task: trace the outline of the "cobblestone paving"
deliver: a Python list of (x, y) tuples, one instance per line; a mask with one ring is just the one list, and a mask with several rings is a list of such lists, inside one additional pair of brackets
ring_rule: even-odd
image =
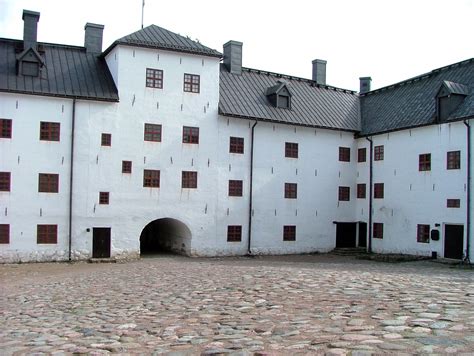
[(41, 264), (0, 266), (0, 355), (33, 354), (87, 354), (96, 355), (112, 353), (190, 355), (201, 354), (270, 355), (320, 354), (335, 355), (406, 354), (420, 353), (455, 354), (474, 354), (474, 270), (462, 270), (427, 261), (396, 264), (365, 261), (329, 255), (310, 256), (210, 259), (190, 259), (182, 257), (163, 256), (122, 264)]

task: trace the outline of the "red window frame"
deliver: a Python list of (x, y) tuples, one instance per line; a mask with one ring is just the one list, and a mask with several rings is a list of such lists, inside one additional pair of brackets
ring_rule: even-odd
[(283, 228), (283, 241), (296, 241), (296, 226), (294, 225), (284, 225)]
[(182, 188), (192, 189), (196, 189), (197, 187), (197, 171), (182, 171)]
[(200, 91), (200, 76), (198, 75), (186, 73), (184, 75), (184, 84), (183, 88), (184, 92), (199, 93)]
[(242, 239), (242, 226), (240, 225), (228, 225), (227, 230), (227, 241), (230, 242), (240, 242)]
[(2, 118), (1, 120), (0, 118), (0, 138), (12, 138), (12, 120), (10, 119), (6, 119)]
[(229, 146), (229, 151), (230, 153), (234, 153), (243, 154), (244, 152), (244, 138), (240, 137), (230, 137)]
[(153, 170), (145, 169), (143, 175), (143, 187), (155, 188), (159, 188), (160, 186), (160, 170)]
[(162, 89), (163, 87), (163, 70), (148, 68), (146, 68), (146, 87), (153, 88)]
[(123, 160), (122, 163), (122, 173), (131, 174), (132, 172), (132, 161), (127, 161)]
[(460, 199), (447, 199), (447, 208), (460, 208)]
[(290, 142), (285, 142), (285, 157), (292, 158), (298, 158), (298, 143)]
[(420, 243), (429, 243), (430, 239), (430, 225), (424, 224), (417, 224), (417, 242)]
[(373, 238), (382, 239), (383, 239), (383, 223), (373, 223)]
[(8, 224), (0, 224), (0, 244), (9, 244), (10, 242), (10, 225)]
[(350, 201), (350, 187), (344, 186), (339, 186), (338, 193), (338, 200), (341, 201)]
[(182, 141), (183, 143), (194, 144), (199, 144), (199, 127), (193, 127), (183, 126), (183, 136)]
[(447, 168), (448, 170), (459, 169), (461, 168), (461, 151), (457, 150), (459, 151), (451, 151), (447, 152)]
[(161, 124), (157, 124), (145, 123), (144, 126), (144, 141), (155, 142), (161, 142), (162, 136), (162, 126)]
[(362, 183), (361, 184), (357, 184), (357, 198), (360, 199), (365, 199), (366, 197), (366, 184)]
[(60, 141), (60, 123), (56, 122), (40, 122), (40, 140), (45, 141)]
[(374, 199), (383, 199), (384, 197), (384, 183), (374, 183)]
[(51, 193), (58, 193), (59, 191), (59, 174), (45, 173), (39, 173), (38, 180), (38, 192)]
[(11, 172), (0, 172), (0, 191), (5, 192), (10, 192), (11, 190)]
[(101, 146), (111, 146), (111, 136), (113, 136), (109, 133), (102, 133), (101, 136)]
[(383, 145), (379, 145), (374, 147), (374, 161), (377, 161), (384, 160), (384, 147)]
[(366, 148), (359, 148), (358, 151), (358, 161), (359, 163), (366, 162), (366, 150), (367, 152)]
[(431, 154), (429, 153), (419, 154), (419, 171), (431, 171)]
[(287, 199), (297, 199), (297, 183), (285, 183), (284, 190), (284, 197)]
[(350, 148), (348, 147), (339, 147), (339, 161), (344, 162), (350, 162)]
[(102, 205), (109, 205), (109, 198), (110, 196), (109, 192), (99, 192), (99, 204)]
[(50, 225), (38, 224), (37, 227), (37, 244), (57, 244), (57, 225)]
[(243, 196), (243, 181), (241, 180), (229, 180), (228, 189), (228, 195), (230, 196), (234, 196), (239, 197)]

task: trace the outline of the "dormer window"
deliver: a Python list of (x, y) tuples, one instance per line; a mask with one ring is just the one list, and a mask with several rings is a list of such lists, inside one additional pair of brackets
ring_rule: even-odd
[(438, 121), (443, 121), (449, 118), (462, 103), (467, 95), (469, 94), (469, 88), (462, 84), (456, 83), (449, 81), (443, 81), (443, 82), (437, 94), (436, 99), (436, 112)]
[(265, 94), (271, 104), (275, 107), (280, 108), (291, 109), (291, 94), (287, 86), (287, 82), (283, 80), (279, 80), (277, 84), (271, 87), (267, 88)]
[(18, 74), (28, 76), (38, 77), (40, 73), (40, 68), (44, 65), (44, 61), (40, 54), (34, 48), (30, 47), (22, 52), (17, 56)]
[(39, 63), (35, 62), (23, 61), (21, 67), (21, 74), (25, 76), (35, 76), (35, 77), (39, 75)]

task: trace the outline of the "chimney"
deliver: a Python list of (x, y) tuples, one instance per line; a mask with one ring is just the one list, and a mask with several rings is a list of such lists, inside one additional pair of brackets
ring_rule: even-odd
[(359, 78), (360, 82), (360, 89), (359, 93), (362, 94), (370, 91), (371, 89), (371, 77), (361, 77)]
[(234, 74), (241, 75), (242, 71), (242, 47), (243, 43), (236, 41), (228, 41), (224, 46), (224, 64), (230, 73)]
[(316, 59), (312, 61), (312, 80), (316, 82), (318, 84), (326, 85), (326, 67), (327, 61), (319, 59)]
[(40, 13), (38, 12), (27, 10), (23, 10), (22, 18), (24, 22), (24, 35), (23, 37), (24, 43), (23, 45), (25, 50), (31, 47), (37, 50), (37, 24), (40, 17)]
[(84, 46), (86, 49), (87, 53), (93, 53), (98, 54), (102, 53), (102, 46), (103, 32), (104, 26), (99, 24), (87, 23), (84, 28), (85, 30), (85, 35)]

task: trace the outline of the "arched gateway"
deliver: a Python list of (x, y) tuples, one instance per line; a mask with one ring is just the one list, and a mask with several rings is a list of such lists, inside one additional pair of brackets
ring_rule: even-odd
[(162, 218), (150, 222), (142, 231), (140, 237), (140, 255), (146, 255), (170, 252), (186, 255), (190, 255), (191, 241), (191, 231), (184, 223), (178, 220), (170, 218)]

